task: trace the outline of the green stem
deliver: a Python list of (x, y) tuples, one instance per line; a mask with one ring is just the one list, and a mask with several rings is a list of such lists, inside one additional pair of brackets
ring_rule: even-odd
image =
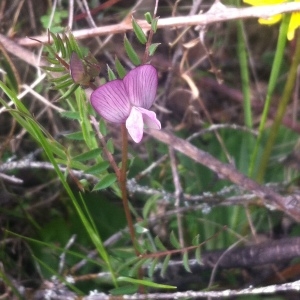
[(262, 138), (266, 121), (271, 103), (271, 99), (276, 85), (284, 54), (287, 36), (287, 33), (290, 17), (291, 16), (285, 15), (281, 23), (277, 44), (276, 51), (274, 59), (270, 76), (264, 108), (261, 119), (259, 127), (259, 131), (258, 136), (251, 158), (249, 169), (249, 176), (253, 176), (254, 168), (257, 157), (258, 151)]
[(130, 235), (135, 251), (136, 255), (139, 256), (140, 254), (138, 250), (135, 245), (136, 245), (135, 232), (132, 218), (129, 206), (129, 203), (127, 195), (127, 189), (126, 185), (127, 173), (126, 175), (127, 170), (128, 150), (128, 135), (127, 130), (125, 124), (121, 124), (122, 140), (122, 163), (119, 181), (120, 187), (121, 188), (122, 200), (125, 213)]
[(252, 128), (253, 123), (252, 118), (251, 103), (250, 94), (250, 87), (249, 89), (250, 84), (248, 68), (248, 60), (245, 42), (244, 35), (244, 33), (243, 22), (239, 20), (237, 23), (238, 45), (238, 53), (240, 68), (242, 84), (243, 97), (244, 101), (243, 100), (244, 119), (245, 125), (250, 128)]
[[(240, 71), (242, 85), (243, 99), (243, 103), (244, 123), (246, 127), (251, 128), (253, 127), (252, 110), (251, 104), (250, 89), (250, 84), (248, 62), (247, 46), (244, 31), (244, 25), (242, 19), (237, 22), (237, 44), (238, 42), (237, 50), (237, 54), (239, 59)], [(253, 137), (249, 135), (244, 135), (242, 139), (241, 150), (241, 156), (244, 156), (245, 160), (242, 160), (241, 167), (247, 172), (249, 164), (249, 160), (248, 149), (253, 142)], [(244, 215), (244, 207), (234, 206), (232, 212), (232, 216), (230, 219), (230, 228), (237, 229), (239, 226), (239, 224)], [(240, 8), (240, 1), (236, 1), (236, 6)]]
[(271, 153), (274, 144), (278, 134), (279, 129), (287, 107), (288, 103), (291, 98), (294, 88), (295, 81), (297, 76), (297, 70), (300, 63), (300, 37), (298, 37), (297, 40), (291, 67), (289, 71), (288, 77), (286, 83), (281, 100), (278, 107), (273, 124), (270, 131), (270, 134), (263, 152), (261, 160), (259, 172), (257, 178), (260, 183), (263, 180), (268, 163)]

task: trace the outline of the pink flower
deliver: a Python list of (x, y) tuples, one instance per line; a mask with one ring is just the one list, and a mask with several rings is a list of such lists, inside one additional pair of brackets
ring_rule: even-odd
[(133, 140), (137, 143), (139, 143), (143, 136), (143, 129), (145, 124), (148, 128), (161, 129), (161, 122), (156, 117), (156, 115), (153, 111), (147, 110), (151, 107), (155, 100), (158, 81), (157, 71), (152, 65), (142, 65), (132, 70), (121, 80), (114, 80), (106, 83), (95, 90), (91, 95), (90, 101), (96, 112), (109, 122), (118, 123), (125, 123), (128, 131)]

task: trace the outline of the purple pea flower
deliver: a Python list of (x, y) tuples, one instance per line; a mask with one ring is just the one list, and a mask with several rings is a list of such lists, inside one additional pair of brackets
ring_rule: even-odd
[(128, 131), (133, 140), (137, 143), (139, 143), (143, 136), (143, 129), (145, 124), (148, 128), (161, 129), (161, 122), (156, 117), (156, 115), (153, 111), (147, 110), (151, 107), (155, 100), (158, 81), (157, 71), (152, 65), (142, 65), (132, 70), (121, 80), (114, 80), (106, 83), (95, 90), (91, 95), (90, 101), (96, 112), (109, 122), (118, 123), (125, 123)]

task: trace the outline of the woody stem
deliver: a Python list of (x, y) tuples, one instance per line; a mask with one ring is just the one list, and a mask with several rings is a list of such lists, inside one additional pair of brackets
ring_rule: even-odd
[(122, 200), (125, 213), (130, 235), (135, 251), (136, 255), (139, 257), (140, 253), (136, 247), (135, 234), (135, 232), (132, 217), (129, 206), (129, 203), (127, 195), (127, 189), (126, 184), (127, 176), (126, 171), (127, 173), (128, 148), (128, 135), (127, 130), (125, 124), (121, 124), (122, 140), (122, 164), (120, 172), (119, 182), (121, 190), (122, 196)]

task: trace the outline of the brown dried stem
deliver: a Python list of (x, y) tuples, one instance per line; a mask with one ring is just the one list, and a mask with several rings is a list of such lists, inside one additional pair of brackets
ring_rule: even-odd
[(282, 210), (296, 220), (300, 222), (300, 209), (299, 200), (296, 195), (292, 196), (284, 197), (265, 186), (259, 184), (241, 173), (232, 165), (223, 163), (208, 153), (201, 150), (184, 140), (179, 138), (172, 134), (162, 130), (160, 131), (151, 129), (147, 129), (148, 133), (158, 140), (180, 152), (197, 162), (207, 167), (219, 175), (219, 177), (229, 180), (244, 189), (253, 192), (258, 197), (264, 200), (269, 204), (273, 205), (278, 209)]
[[(190, 16), (185, 16), (165, 18), (159, 19), (158, 24), (158, 29), (167, 28), (191, 26), (206, 26), (211, 24), (235, 20), (253, 18), (266, 18), (278, 14), (300, 11), (300, 2), (291, 2), (275, 5), (240, 8), (227, 7), (218, 2), (215, 3), (207, 13)], [(122, 22), (118, 24), (74, 31), (73, 34), (76, 39), (83, 39), (97, 36), (120, 33), (124, 33), (132, 29), (132, 26), (130, 22)], [(18, 44), (25, 46), (38, 46), (39, 43), (26, 37), (18, 40)], [(150, 30), (150, 25), (144, 20), (138, 21), (138, 23), (145, 31)], [(47, 36), (43, 35), (44, 36), (35, 36), (33, 38), (42, 42), (47, 42)]]

